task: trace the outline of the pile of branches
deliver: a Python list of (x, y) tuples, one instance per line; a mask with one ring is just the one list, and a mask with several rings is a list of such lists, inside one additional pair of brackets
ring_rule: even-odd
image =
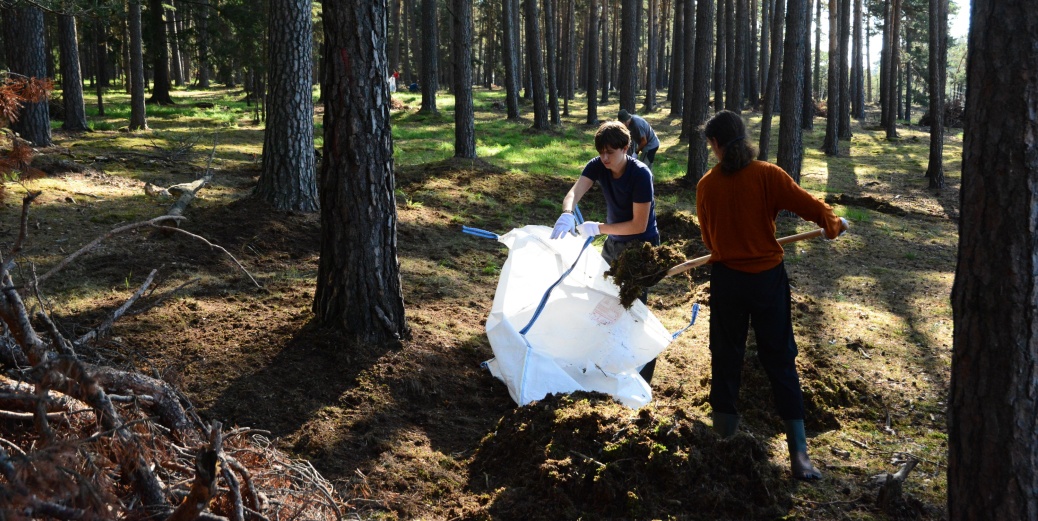
[(96, 357), (88, 361), (92, 343), (107, 334), (113, 322), (151, 285), (155, 270), (132, 298), (96, 329), (74, 340), (66, 338), (45, 312), (31, 314), (25, 303), (26, 298), (42, 300), (40, 283), (54, 272), (17, 284), (11, 274), (26, 237), (29, 205), (39, 192), (24, 197), (19, 235), (0, 265), (0, 420), (0, 519), (136, 519), (207, 520), (342, 519), (342, 503), (329, 483), (307, 462), (290, 459), (260, 432), (248, 429), (225, 430), (219, 422), (203, 423), (187, 399), (165, 381), (142, 374), (109, 367)]

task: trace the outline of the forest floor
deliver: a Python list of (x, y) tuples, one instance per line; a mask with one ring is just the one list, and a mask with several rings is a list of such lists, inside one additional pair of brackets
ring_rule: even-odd
[[(226, 255), (186, 236), (140, 231), (111, 237), (42, 287), (43, 300), (60, 328), (71, 338), (95, 326), (131, 295), (151, 269), (158, 269), (158, 293), (189, 284), (166, 302), (125, 317), (88, 354), (93, 360), (159, 377), (183, 390), (203, 417), (267, 431), (282, 449), (311, 462), (333, 485), (354, 518), (379, 519), (945, 519), (947, 405), (952, 337), (950, 294), (956, 259), (961, 131), (948, 136), (948, 187), (939, 193), (926, 188), (926, 129), (903, 127), (900, 140), (886, 141), (881, 131), (859, 126), (843, 157), (825, 158), (818, 151), (825, 120), (809, 135), (802, 184), (852, 222), (851, 230), (837, 241), (805, 241), (786, 247), (811, 455), (825, 477), (816, 483), (790, 479), (783, 433), (751, 337), (742, 387), (740, 435), (721, 441), (709, 430), (708, 269), (663, 280), (650, 294), (649, 307), (672, 332), (687, 324), (692, 303), (704, 305), (697, 323), (659, 356), (650, 405), (634, 411), (598, 394), (559, 395), (517, 408), (505, 386), (479, 365), (493, 356), (484, 328), (507, 251), (502, 244), (460, 233), (462, 224), (500, 233), (529, 224), (551, 225), (579, 169), (534, 175), (488, 152), (482, 160), (408, 161), (408, 147), (421, 148), (418, 138), (398, 138), (396, 175), (399, 257), (405, 306), (412, 337), (398, 346), (348, 346), (334, 331), (318, 326), (311, 311), (319, 256), (320, 215), (277, 212), (248, 198), (260, 172), (262, 129), (245, 121), (214, 134), (205, 124), (153, 117), (151, 134), (101, 130), (82, 135), (55, 134), (55, 145), (41, 154), (75, 161), (88, 169), (6, 186), (0, 230), (10, 243), (18, 232), (18, 209), (26, 188), (44, 192), (31, 210), (25, 256), (43, 273), (65, 256), (119, 225), (163, 215), (170, 203), (145, 196), (144, 183), (169, 187), (201, 176), (215, 134), (214, 181), (188, 209), (181, 227), (229, 250), (263, 287), (258, 290)], [(690, 257), (704, 255), (694, 214), (694, 193), (681, 186), (677, 175), (660, 175), (656, 185), (661, 236)], [(687, 155), (687, 144), (676, 143), (679, 127), (660, 110), (647, 115), (663, 138), (661, 171), (677, 171)], [(919, 461), (896, 501), (880, 506), (874, 476), (896, 471), (909, 459)], [(394, 112), (394, 127), (422, 128), (413, 99), (404, 99)], [(594, 154), (582, 111), (565, 121), (586, 141), (572, 144), (587, 160)], [(601, 197), (593, 191), (581, 206), (586, 217), (604, 219)], [(782, 217), (779, 235), (810, 231), (814, 224)], [(502, 121), (503, 113), (478, 99), (480, 118)], [(521, 143), (530, 121), (510, 124)], [(188, 133), (206, 138), (179, 151)], [(481, 146), (494, 139), (476, 126)]]

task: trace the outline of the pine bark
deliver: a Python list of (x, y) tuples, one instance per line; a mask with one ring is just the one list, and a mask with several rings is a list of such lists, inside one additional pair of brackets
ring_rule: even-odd
[[(17, 46), (8, 44), (6, 51), (7, 59), (12, 72), (32, 78), (42, 79), (47, 77), (46, 52), (44, 34), (45, 29), (43, 11), (37, 7), (5, 8), (4, 15), (4, 41), (21, 43)], [(40, 147), (50, 146), (52, 142), (50, 126), (49, 102), (45, 99), (35, 103), (24, 103), (17, 121), (11, 125), (12, 129), (24, 139)]]
[(438, 109), (436, 103), (436, 94), (438, 90), (439, 58), (438, 48), (439, 44), (437, 18), (437, 0), (421, 0), (422, 22), (422, 31), (421, 36), (423, 53), (420, 65), (422, 103), (419, 113), (428, 114), (438, 114)]
[(715, 57), (714, 55), (713, 83), (714, 95), (713, 105), (715, 111), (721, 111), (724, 107), (724, 90), (726, 74), (727, 52), (726, 46), (727, 42), (725, 16), (726, 10), (725, 8), (726, 0), (716, 0), (717, 4), (716, 13), (716, 43), (714, 46)]
[(784, 44), (780, 102), (781, 120), (777, 159), (777, 164), (782, 168), (799, 184), (803, 157), (802, 112), (800, 108), (804, 88), (802, 67), (806, 67), (805, 42), (808, 37), (809, 4), (807, 0), (789, 0), (786, 15), (786, 32)]
[(685, 0), (673, 0), (674, 9), (673, 22), (671, 64), (669, 77), (668, 98), (671, 103), (670, 117), (682, 117), (684, 113), (684, 69), (685, 65), (684, 44), (685, 19), (684, 15), (685, 7)]
[[(815, 109), (814, 100), (810, 86), (813, 78), (812, 67), (806, 63), (803, 69), (804, 81), (804, 86), (802, 100), (802, 128), (805, 130), (813, 130), (814, 126)], [(810, 33), (810, 23), (808, 26), (808, 38), (805, 39), (805, 56), (810, 58), (812, 51)], [(820, 53), (818, 48), (815, 48), (815, 55)], [(810, 0), (808, 6), (809, 17), (810, 15)], [(816, 26), (821, 20), (815, 20)]]
[(550, 124), (556, 126), (561, 123), (558, 95), (558, 70), (557, 66), (558, 60), (557, 48), (556, 21), (553, 0), (543, 0), (543, 7), (545, 33), (544, 37), (546, 62), (548, 100)]
[(601, 0), (590, 0), (587, 36), (587, 51), (586, 60), (588, 69), (587, 78), (587, 113), (586, 124), (595, 125), (599, 124), (598, 111), (598, 99), (599, 77), (600, 73), (599, 66), (599, 22), (601, 15)]
[(385, 2), (356, 2), (352, 0), (324, 0), (323, 5), (326, 52), (323, 57), (329, 91), (325, 104), (324, 132), (325, 154), (320, 168), (321, 248), (313, 310), (319, 323), (341, 330), (349, 344), (363, 349), (363, 344), (391, 342), (409, 337), (402, 296), (397, 247), (397, 218), (395, 205), (390, 108), (386, 63), (387, 15)]
[(839, 156), (840, 102), (841, 98), (840, 83), (840, 55), (839, 34), (840, 0), (829, 0), (828, 5), (829, 9), (828, 26), (829, 45), (827, 85), (827, 105), (826, 128), (823, 149), (824, 153), (829, 156)]
[(143, 58), (143, 44), (140, 0), (128, 0), (128, 27), (130, 43), (128, 50), (130, 57), (130, 68), (128, 72), (130, 77), (130, 103), (131, 107), (129, 127), (131, 131), (149, 129), (146, 120), (144, 75)]
[(534, 121), (533, 128), (537, 130), (549, 130), (548, 111), (546, 99), (544, 72), (544, 61), (540, 43), (541, 37), (538, 16), (538, 8), (536, 0), (525, 0), (526, 48), (526, 55), (529, 67), (534, 109)]
[(928, 164), (926, 174), (931, 189), (943, 189), (945, 184), (943, 164), (944, 124), (947, 50), (946, 44), (948, 0), (929, 0), (929, 94), (930, 140)]
[(147, 102), (162, 105), (175, 104), (170, 94), (171, 85), (169, 73), (169, 56), (166, 25), (164, 19), (164, 9), (162, 0), (149, 0), (149, 13), (151, 17), (152, 45), (150, 50), (153, 54), (153, 65), (152, 72), (153, 76), (152, 89), (152, 95)]
[(854, 21), (851, 69), (851, 83), (850, 87), (851, 101), (851, 116), (860, 121), (865, 119), (864, 102), (865, 104), (864, 85), (863, 42), (862, 18), (863, 0), (854, 0)]
[(455, 58), (454, 62), (455, 130), (455, 157), (471, 159), (476, 157), (476, 145), (474, 125), (474, 114), (472, 84), (472, 62), (470, 58), (472, 53), (472, 0), (453, 0), (453, 19), (454, 39), (453, 46)]
[[(166, 17), (168, 21), (170, 39), (169, 39), (171, 71), (174, 83), (178, 87), (184, 85), (184, 74), (182, 65), (179, 41), (178, 35), (176, 9), (166, 9)], [(174, 5), (173, 0), (169, 0), (170, 5)]]
[(208, 23), (210, 13), (209, 4), (209, 0), (198, 0), (199, 8), (196, 12), (197, 17), (196, 22), (198, 33), (198, 73), (197, 80), (199, 88), (206, 89), (210, 88), (209, 45), (210, 37)]
[[(694, 64), (692, 68), (695, 72), (696, 76), (692, 82), (692, 94), (687, 117), (695, 128), (704, 123), (708, 117), (709, 102), (710, 54), (713, 47), (713, 33), (710, 29), (714, 19), (714, 0), (699, 0), (696, 5)], [(706, 172), (708, 152), (706, 139), (701, 132), (691, 131), (689, 135), (689, 144), (688, 161), (683, 182), (684, 186), (695, 187)]]
[(839, 48), (839, 62), (840, 66), (839, 85), (840, 96), (839, 105), (840, 116), (839, 123), (839, 139), (849, 140), (853, 137), (850, 122), (850, 98), (849, 93), (850, 89), (849, 78), (850, 29), (851, 7), (850, 0), (839, 0), (839, 37), (840, 41)]
[(762, 104), (762, 119), (760, 129), (758, 152), (758, 160), (768, 161), (771, 137), (772, 121), (775, 105), (778, 100), (778, 94), (783, 47), (783, 34), (785, 5), (783, 0), (773, 0), (773, 5), (771, 11), (771, 19), (772, 25), (771, 29), (772, 41), (770, 46), (771, 54), (769, 61), (770, 65), (767, 76), (768, 80)]
[(60, 46), (60, 55), (62, 78), (62, 90), (65, 113), (65, 118), (62, 126), (63, 130), (78, 132), (89, 130), (85, 112), (85, 105), (78, 44), (76, 20), (74, 16), (62, 14), (58, 16)]
[(502, 49), (505, 74), (506, 117), (511, 120), (517, 120), (520, 114), (519, 105), (520, 84), (518, 59), (519, 55), (519, 31), (518, 24), (514, 22), (518, 16), (518, 0), (502, 0), (502, 17), (503, 45)]
[(654, 110), (656, 105), (656, 83), (658, 71), (654, 57), (658, 54), (658, 22), (657, 20), (658, 0), (648, 0), (648, 44), (646, 64), (646, 92), (643, 107), (643, 112), (648, 113)]
[(622, 26), (620, 31), (621, 47), (617, 82), (619, 93), (619, 108), (634, 113), (635, 109), (637, 89), (637, 59), (639, 35), (639, 27), (637, 21), (640, 0), (622, 0), (622, 13), (620, 19)]
[(967, 90), (963, 146), (958, 260), (952, 298), (954, 324), (948, 428), (948, 514), (951, 521), (983, 519), (1038, 520), (1038, 371), (1038, 217), (1035, 204), (1038, 199), (1038, 62), (1038, 11), (1030, 3), (973, 0), (967, 67)]
[(268, 25), (269, 99), (264, 140), (262, 169), (255, 192), (256, 197), (278, 209), (285, 211), (314, 212), (319, 208), (314, 147), (313, 99), (311, 85), (312, 56), (311, 51), (313, 44), (310, 14), (310, 0), (270, 0)]

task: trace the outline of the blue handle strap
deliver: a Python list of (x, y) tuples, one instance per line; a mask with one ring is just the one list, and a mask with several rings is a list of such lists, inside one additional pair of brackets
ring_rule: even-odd
[(462, 232), (468, 234), (478, 237), (499, 240), (499, 235), (492, 232), (472, 227), (462, 226)]
[(546, 290), (534, 314), (527, 325), (520, 330), (520, 334), (524, 336), (538, 318), (544, 307), (551, 293), (562, 281), (566, 277), (572, 272), (583, 253), (593, 241), (595, 237), (588, 237), (585, 242), (573, 264)]
[(692, 306), (691, 315), (691, 319), (689, 324), (683, 328), (672, 334), (672, 340), (676, 339), (688, 329), (693, 326), (695, 322), (700, 308), (700, 304), (696, 303)]

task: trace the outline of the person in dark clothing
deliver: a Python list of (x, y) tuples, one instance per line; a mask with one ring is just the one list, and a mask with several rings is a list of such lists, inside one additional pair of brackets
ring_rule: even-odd
[[(558, 239), (569, 233), (578, 233), (584, 236), (609, 235), (603, 247), (602, 256), (611, 265), (625, 248), (647, 242), (656, 245), (661, 244), (656, 224), (653, 177), (647, 165), (628, 155), (631, 137), (627, 127), (616, 121), (602, 123), (595, 135), (595, 145), (599, 155), (586, 164), (580, 176), (563, 200), (563, 211), (555, 224), (551, 238)], [(581, 198), (595, 183), (599, 184), (606, 199), (607, 215), (605, 223), (587, 221), (579, 225), (575, 224), (574, 209)], [(641, 368), (640, 373), (647, 383), (651, 380), (655, 366), (655, 359)], [(647, 290), (640, 299), (644, 304), (647, 299)]]
[(660, 145), (660, 141), (649, 123), (643, 118), (639, 116), (630, 114), (627, 110), (621, 109), (618, 114), (618, 120), (628, 128), (632, 137), (633, 147), (632, 154), (651, 168), (657, 151)]
[(747, 139), (745, 126), (740, 116), (730, 111), (721, 111), (707, 122), (703, 132), (719, 162), (698, 183), (696, 196), (698, 216), (704, 244), (711, 252), (710, 334), (711, 386), (709, 401), (713, 410), (714, 429), (724, 437), (734, 435), (738, 425), (737, 402), (749, 325), (753, 324), (759, 359), (770, 381), (775, 402), (785, 425), (792, 475), (798, 479), (819, 479), (822, 475), (813, 465), (807, 453), (803, 398), (795, 361), (797, 350), (791, 320), (790, 285), (783, 262), (784, 250), (775, 237), (775, 219), (780, 211), (788, 210), (823, 227), (827, 238), (834, 239), (847, 229), (848, 221), (837, 216), (829, 206), (804, 190), (779, 166), (755, 160), (756, 151)]

